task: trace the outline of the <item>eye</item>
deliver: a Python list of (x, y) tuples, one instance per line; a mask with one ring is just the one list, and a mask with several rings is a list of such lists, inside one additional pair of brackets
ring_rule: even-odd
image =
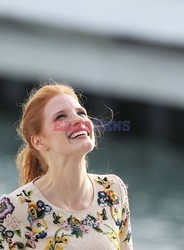
[(87, 115), (84, 111), (81, 111), (77, 113), (79, 114), (83, 114), (83, 115), (87, 116)]
[[(60, 119), (64, 117), (66, 117), (66, 115), (62, 114), (58, 115), (55, 119), (56, 120)], [(87, 116), (86, 112), (84, 111), (79, 111), (78, 113), (79, 115), (83, 115)]]
[(54, 119), (57, 120), (61, 118), (66, 116), (62, 114), (61, 114), (59, 115)]

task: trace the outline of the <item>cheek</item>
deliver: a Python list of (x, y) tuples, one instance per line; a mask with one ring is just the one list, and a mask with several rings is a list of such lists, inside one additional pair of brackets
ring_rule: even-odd
[(88, 122), (88, 127), (90, 128), (91, 132), (91, 136), (93, 141), (95, 141), (95, 128), (93, 123), (90, 119)]
[(50, 143), (52, 150), (54, 150), (56, 152), (64, 154), (67, 153), (70, 146), (70, 143), (64, 132), (60, 131), (56, 131), (52, 136), (52, 138), (50, 138)]
[(94, 126), (91, 120), (89, 119), (88, 118), (85, 122), (85, 126), (87, 126), (90, 130), (94, 130)]
[(48, 144), (51, 148), (53, 147), (57, 147), (62, 145), (63, 144), (67, 145), (65, 144), (69, 141), (68, 140), (64, 131), (55, 131), (55, 130), (51, 128), (52, 129), (48, 129), (50, 130), (45, 131), (45, 137)]
[(64, 143), (68, 142), (68, 138), (66, 136), (65, 132), (61, 131), (56, 131), (54, 135), (54, 140), (61, 144)]

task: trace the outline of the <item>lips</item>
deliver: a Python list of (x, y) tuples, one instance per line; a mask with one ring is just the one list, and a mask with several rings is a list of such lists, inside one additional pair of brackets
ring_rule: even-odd
[(89, 129), (85, 128), (77, 128), (73, 130), (68, 137), (69, 139), (73, 139), (79, 136), (80, 135), (85, 135), (89, 136)]

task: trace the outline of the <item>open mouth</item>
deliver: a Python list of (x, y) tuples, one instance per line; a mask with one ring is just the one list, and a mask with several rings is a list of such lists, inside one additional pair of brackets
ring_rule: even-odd
[(73, 133), (69, 136), (69, 140), (70, 139), (82, 138), (80, 139), (85, 138), (88, 136), (89, 136), (89, 132), (85, 130), (80, 130), (82, 131), (78, 131)]

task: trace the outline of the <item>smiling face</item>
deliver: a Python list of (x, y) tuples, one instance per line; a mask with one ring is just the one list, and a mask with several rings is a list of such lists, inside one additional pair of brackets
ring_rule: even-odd
[(86, 111), (75, 98), (67, 94), (59, 94), (50, 99), (47, 103), (44, 109), (44, 118), (42, 126), (42, 135), (44, 139), (44, 143), (47, 147), (49, 151), (53, 153), (67, 156), (72, 155), (79, 155), (83, 156), (89, 152), (93, 150), (95, 143), (94, 128), (93, 124), (87, 115)]

